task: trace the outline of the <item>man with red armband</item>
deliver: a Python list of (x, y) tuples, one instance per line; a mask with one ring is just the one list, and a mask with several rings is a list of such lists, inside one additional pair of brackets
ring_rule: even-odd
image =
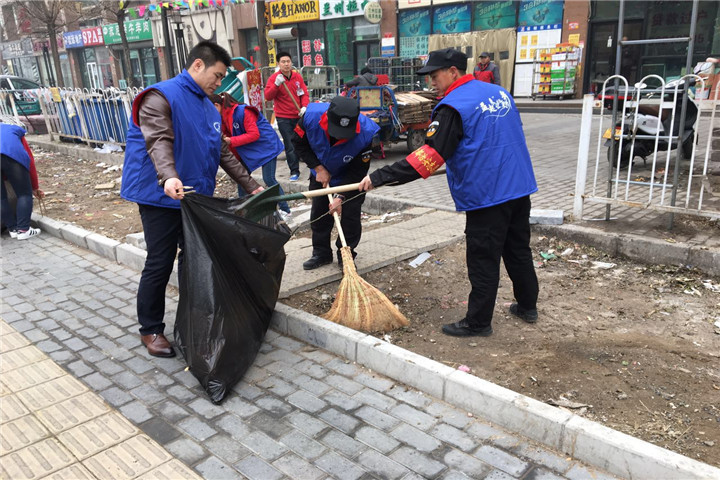
[(516, 302), (510, 306), (510, 313), (529, 323), (537, 322), (538, 284), (530, 248), (530, 195), (538, 190), (518, 111), (510, 94), (500, 86), (475, 80), (472, 75), (466, 74), (467, 56), (454, 48), (430, 52), (427, 63), (418, 73), (431, 75), (433, 85), (444, 97), (435, 109), (427, 133), (427, 144), (400, 161), (376, 170), (362, 180), (360, 189), (366, 191), (378, 186), (391, 183), (400, 184), (429, 176), (445, 163), (448, 182), (457, 210), (466, 212), (466, 231), (468, 276), (471, 284), (467, 313), (464, 319), (443, 326), (441, 331), (450, 336), (490, 336), (493, 331), (491, 324), (498, 290), (500, 261), (502, 257), (512, 282)]

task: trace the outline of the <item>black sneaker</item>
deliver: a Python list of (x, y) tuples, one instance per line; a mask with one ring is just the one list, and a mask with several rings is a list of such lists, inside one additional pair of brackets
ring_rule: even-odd
[(303, 265), (304, 270), (312, 270), (328, 264), (332, 263), (333, 261), (332, 257), (325, 258), (323, 257), (313, 255), (310, 259), (304, 262)]
[(447, 335), (458, 337), (477, 336), (488, 337), (494, 332), (491, 326), (476, 328), (470, 326), (466, 319), (461, 320), (461, 321), (449, 324), (443, 325), (442, 332)]
[(513, 315), (521, 319), (527, 323), (531, 324), (536, 323), (538, 318), (538, 314), (537, 309), (526, 310), (521, 307), (516, 303), (512, 303), (509, 308), (509, 312)]

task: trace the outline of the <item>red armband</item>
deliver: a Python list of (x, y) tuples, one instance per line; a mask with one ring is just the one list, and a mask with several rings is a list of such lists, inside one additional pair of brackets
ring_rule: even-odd
[(305, 131), (301, 128), (299, 124), (297, 124), (294, 129), (294, 132), (301, 138), (303, 138), (305, 134)]
[(429, 177), (445, 163), (445, 161), (437, 151), (428, 145), (424, 145), (424, 146), (416, 150), (406, 157), (406, 159), (409, 163), (424, 179)]

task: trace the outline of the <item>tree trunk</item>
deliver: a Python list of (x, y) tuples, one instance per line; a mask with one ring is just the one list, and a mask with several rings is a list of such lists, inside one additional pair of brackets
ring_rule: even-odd
[(58, 87), (64, 87), (64, 81), (57, 44), (57, 33), (55, 24), (48, 24), (49, 41), (52, 54), (53, 61), (55, 69), (56, 83)]
[(128, 87), (133, 88), (141, 86), (136, 84), (132, 72), (129, 43), (128, 43), (124, 25), (125, 17), (125, 11), (121, 9), (117, 11), (117, 21), (122, 44), (123, 56), (123, 62), (124, 66), (123, 71)]

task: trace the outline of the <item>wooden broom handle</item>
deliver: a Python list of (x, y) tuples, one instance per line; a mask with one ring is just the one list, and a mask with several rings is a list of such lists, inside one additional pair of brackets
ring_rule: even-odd
[(310, 198), (322, 196), (327, 194), (331, 195), (335, 193), (339, 193), (357, 190), (359, 190), (360, 183), (354, 183), (334, 187), (330, 187), (319, 189), (300, 192), (305, 198)]
[[(343, 247), (347, 247), (347, 245), (345, 237), (342, 229), (341, 224), (340, 218), (337, 212), (333, 212), (334, 221), (337, 228), (340, 240)], [(332, 194), (328, 194), (329, 203), (331, 204), (333, 202), (333, 198)]]

